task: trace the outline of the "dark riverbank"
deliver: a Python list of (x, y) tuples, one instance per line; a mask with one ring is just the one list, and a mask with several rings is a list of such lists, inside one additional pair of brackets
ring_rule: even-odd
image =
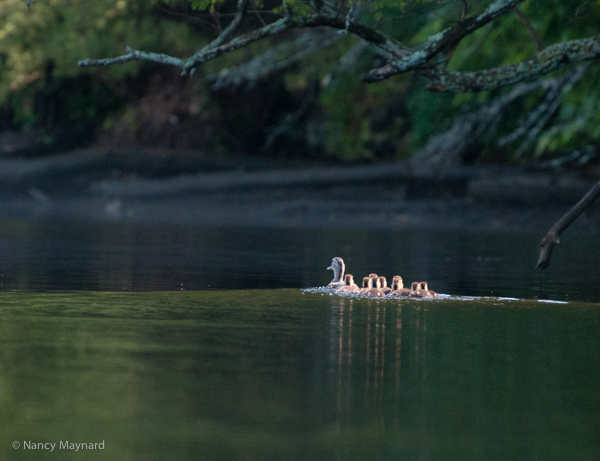
[[(544, 232), (586, 192), (594, 182), (574, 172), (525, 171), (517, 169), (489, 167), (458, 167), (441, 171), (420, 171), (408, 162), (401, 163), (346, 166), (296, 164), (224, 157), (210, 158), (195, 155), (191, 152), (144, 150), (89, 149), (77, 151), (48, 159), (0, 160), (1, 214), (6, 217), (37, 217), (53, 219), (114, 220), (155, 223), (190, 223), (210, 225), (328, 228), (427, 228), (517, 232)], [(600, 227), (600, 210), (593, 206), (577, 220), (569, 231), (596, 232)]]

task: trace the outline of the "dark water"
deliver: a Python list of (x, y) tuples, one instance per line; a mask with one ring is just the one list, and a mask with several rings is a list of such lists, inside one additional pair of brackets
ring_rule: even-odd
[[(151, 293), (3, 293), (0, 297), (2, 369), (0, 384), (0, 419), (3, 429), (0, 440), (2, 459), (107, 459), (156, 460), (170, 459), (411, 460), (513, 460), (548, 459), (591, 460), (600, 457), (600, 306), (580, 303), (550, 304), (533, 301), (389, 300), (352, 299), (286, 289)], [(74, 452), (59, 448), (61, 441), (97, 443), (104, 441), (104, 450)], [(22, 448), (25, 443), (57, 443), (54, 453)], [(22, 446), (13, 450), (15, 440)]]
[[(361, 231), (300, 231), (73, 224), (14, 220), (0, 223), (0, 424), (0, 459), (131, 460), (197, 459), (210, 460), (440, 460), (592, 460), (600, 457), (600, 294), (597, 287), (599, 239), (595, 236), (565, 236), (546, 275), (534, 273), (538, 235), (466, 234), (419, 231), (385, 232)], [(454, 295), (495, 297), (430, 300), (378, 300), (336, 296), (299, 290), (329, 282), (332, 274), (324, 270), (334, 255), (342, 256), (357, 277), (373, 271), (390, 276), (398, 273), (408, 280), (428, 280), (433, 290)], [(59, 447), (61, 443), (103, 443), (103, 449), (74, 451)], [(30, 447), (37, 443), (56, 444), (53, 453)], [(539, 294), (561, 302), (536, 301)], [(507, 300), (496, 295), (528, 299)]]
[(358, 280), (371, 271), (389, 277), (398, 273), (407, 281), (428, 280), (431, 290), (456, 295), (503, 296), (533, 299), (543, 297), (557, 300), (600, 301), (600, 236), (564, 233), (561, 244), (555, 250), (551, 266), (543, 273), (536, 272), (537, 248), (541, 235), (464, 233), (421, 230), (380, 231), (366, 230), (283, 230), (244, 228), (207, 228), (190, 226), (168, 227), (109, 223), (91, 224), (22, 220), (5, 220), (0, 225), (0, 289), (35, 291), (75, 290), (96, 291), (145, 291), (268, 288), (303, 288), (323, 285), (331, 281), (332, 273), (325, 270), (333, 256), (341, 256), (346, 261), (347, 269)]

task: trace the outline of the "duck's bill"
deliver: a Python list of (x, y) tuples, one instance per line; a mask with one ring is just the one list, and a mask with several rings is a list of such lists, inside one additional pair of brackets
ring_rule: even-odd
[(330, 266), (325, 269), (329, 270), (333, 270), (332, 266)]

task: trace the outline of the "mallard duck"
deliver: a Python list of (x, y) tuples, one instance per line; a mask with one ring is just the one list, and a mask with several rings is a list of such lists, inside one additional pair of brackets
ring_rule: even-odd
[(338, 292), (344, 292), (359, 293), (360, 291), (359, 287), (354, 283), (353, 276), (350, 274), (346, 274), (345, 277), (345, 285), (335, 291)]
[(383, 276), (379, 276), (378, 278), (380, 285), (380, 290), (384, 292), (385, 295), (389, 294), (392, 290), (387, 285), (387, 281), (385, 277)]
[(411, 291), (407, 288), (404, 288), (403, 281), (402, 277), (395, 275), (392, 280), (392, 291), (388, 294), (393, 296), (408, 297)]
[(426, 282), (420, 282), (421, 289), (426, 293), (426, 297), (439, 297), (439, 294), (434, 291), (428, 289), (428, 283)]
[(343, 259), (339, 257), (333, 257), (331, 265), (326, 270), (333, 270), (334, 275), (332, 280), (327, 286), (327, 288), (337, 289), (342, 287), (345, 285), (345, 281), (343, 280), (345, 268), (345, 265)]

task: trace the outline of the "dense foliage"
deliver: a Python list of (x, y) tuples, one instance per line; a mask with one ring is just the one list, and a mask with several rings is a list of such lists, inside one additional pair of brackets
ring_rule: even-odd
[[(236, 0), (174, 0), (158, 2), (139, 0), (98, 0), (92, 3), (81, 0), (50, 0), (36, 2), (28, 11), (21, 0), (4, 0), (0, 5), (0, 100), (12, 101), (16, 123), (37, 123), (32, 94), (46, 85), (50, 68), (54, 77), (75, 78), (82, 72), (90, 73), (95, 83), (86, 94), (62, 94), (73, 117), (113, 119), (124, 103), (107, 105), (107, 93), (127, 76), (136, 75), (145, 67), (132, 63), (101, 69), (81, 70), (74, 65), (79, 59), (118, 56), (126, 44), (135, 48), (187, 57), (216, 37), (236, 11)], [(363, 84), (362, 77), (374, 60), (381, 59), (366, 46), (355, 52), (360, 43), (357, 38), (339, 33), (329, 46), (316, 50), (286, 69), (282, 81), (296, 103), (285, 108), (291, 115), (300, 110), (311, 91), (311, 82), (317, 82), (317, 102), (293, 129), (300, 132), (306, 147), (322, 154), (347, 160), (376, 157), (403, 158), (426, 143), (431, 136), (449, 128), (457, 116), (487, 104), (511, 89), (473, 94), (429, 93), (416, 74), (399, 76), (374, 84)], [(547, 90), (530, 91), (511, 103), (477, 141), (477, 153), (468, 155), (468, 161), (513, 161), (567, 156), (576, 151), (593, 158), (600, 135), (600, 98), (597, 87), (600, 65), (592, 63), (582, 78), (560, 92), (556, 105), (547, 104)], [(599, 34), (600, 2), (527, 0), (519, 8), (521, 12), (504, 16), (463, 39), (453, 53), (439, 57), (435, 65), (466, 71), (502, 66), (529, 58), (540, 49), (561, 41)], [(454, 1), (435, 0), (340, 2), (328, 6), (353, 11), (359, 22), (371, 26), (408, 45), (415, 46), (467, 16), (481, 12), (491, 2), (482, 0)], [(231, 68), (273, 49), (285, 40), (294, 41), (298, 37), (288, 33), (282, 37), (270, 38), (204, 65), (197, 78), (202, 80), (222, 68)], [(251, 25), (267, 23), (283, 8), (280, 1), (252, 1)], [(264, 126), (251, 125), (263, 135), (253, 137), (252, 150), (266, 140), (278, 123), (266, 116)], [(315, 8), (316, 1), (286, 0), (284, 5), (300, 15)], [(550, 112), (534, 120), (531, 114), (545, 103)], [(510, 134), (529, 123), (532, 128), (518, 136)], [(228, 111), (221, 102), (210, 107), (214, 111)], [(236, 89), (238, 98), (243, 99), (245, 94)], [(276, 116), (283, 119), (286, 114), (279, 111)], [(282, 79), (281, 71), (271, 78)], [(235, 125), (223, 129), (235, 131)]]
[[(33, 109), (33, 93), (46, 85), (49, 79), (74, 78), (85, 72), (76, 67), (77, 60), (90, 56), (101, 56), (118, 54), (123, 51), (125, 44), (177, 54), (190, 52), (202, 42), (187, 26), (171, 21), (160, 21), (152, 15), (151, 5), (143, 1), (111, 0), (96, 0), (92, 2), (80, 0), (46, 0), (35, 2), (28, 10), (22, 0), (3, 0), (0, 5), (0, 102), (12, 98), (17, 124), (35, 124), (40, 116)], [(95, 81), (84, 95), (78, 94), (72, 101), (67, 94), (62, 94), (73, 119), (98, 117), (97, 109), (106, 105), (107, 92), (120, 79), (139, 72), (140, 65), (128, 64), (93, 72)]]

